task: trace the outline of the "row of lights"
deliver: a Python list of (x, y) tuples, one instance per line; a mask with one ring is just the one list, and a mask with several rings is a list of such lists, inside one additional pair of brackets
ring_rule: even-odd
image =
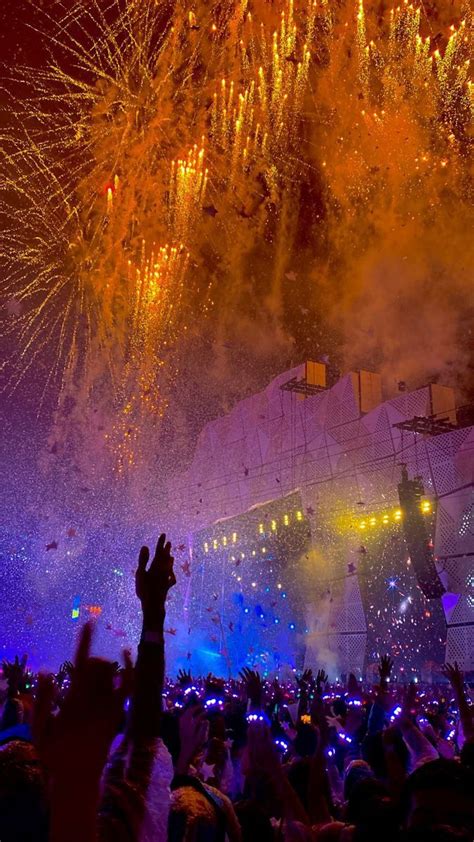
[[(210, 549), (217, 550), (221, 547), (225, 548), (237, 543), (238, 537), (237, 533), (233, 532), (230, 537), (224, 536), (220, 539), (213, 539), (212, 542), (204, 542), (203, 547), (205, 553), (208, 553)], [(288, 527), (291, 522), (291, 518), (289, 514), (284, 514), (281, 520), (281, 525)], [(270, 522), (270, 531), (275, 533), (278, 529), (279, 523), (277, 519), (272, 519)], [(303, 513), (300, 509), (294, 513), (294, 517), (297, 522), (301, 522), (303, 519)], [(258, 534), (263, 535), (267, 534), (264, 523), (260, 523), (258, 527)], [(255, 550), (252, 554), (255, 555)]]
[[(390, 513), (385, 513), (377, 517), (373, 516), (361, 520), (358, 525), (359, 529), (362, 530), (379, 525), (388, 525), (392, 522), (399, 523), (403, 517), (402, 509), (397, 509)], [(420, 504), (420, 509), (423, 515), (428, 515), (432, 513), (432, 503), (428, 500), (423, 500)]]

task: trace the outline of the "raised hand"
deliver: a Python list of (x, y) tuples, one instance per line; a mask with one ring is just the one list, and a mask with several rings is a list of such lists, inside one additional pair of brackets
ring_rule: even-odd
[(256, 671), (246, 667), (241, 670), (239, 674), (245, 685), (248, 699), (254, 706), (260, 706), (262, 701), (263, 686), (260, 674)]
[(390, 677), (393, 667), (393, 661), (387, 654), (381, 657), (380, 661), (379, 670), (378, 668), (381, 684), (385, 687)]
[(14, 694), (15, 695), (21, 690), (27, 674), (27, 655), (24, 655), (21, 660), (16, 656), (14, 662), (3, 661), (2, 667), (4, 676), (7, 679), (10, 695)]
[(460, 669), (456, 660), (453, 664), (446, 663), (442, 669), (442, 671), (445, 676), (451, 683), (459, 709), (461, 723), (464, 736), (466, 742), (474, 743), (474, 711), (468, 699), (464, 690), (464, 674)]
[(225, 692), (225, 684), (224, 680), (219, 678), (215, 676), (211, 673), (209, 673), (206, 678), (205, 683), (205, 690), (206, 694), (213, 694), (221, 696), (224, 696)]
[(56, 716), (52, 717), (52, 707), (55, 691), (53, 676), (40, 677), (33, 717), (33, 736), (43, 768), (47, 776), (50, 796), (50, 842), (97, 842), (97, 812), (100, 793), (100, 780), (111, 743), (123, 714), (124, 702), (131, 689), (133, 671), (129, 654), (125, 655), (125, 669), (122, 673), (119, 688), (114, 687), (115, 667), (111, 663), (90, 657), (92, 631), (89, 624), (82, 629), (70, 687)]
[(64, 661), (61, 665), (59, 669), (58, 673), (56, 677), (58, 685), (61, 687), (67, 679), (71, 679), (73, 674), (74, 668), (74, 664), (70, 661)]
[(181, 686), (185, 688), (192, 685), (193, 681), (190, 670), (179, 669), (177, 674), (177, 678), (178, 682)]
[(312, 669), (308, 668), (304, 670), (301, 676), (296, 678), (296, 680), (301, 692), (307, 692), (308, 690), (314, 683)]
[(458, 665), (457, 660), (452, 664), (447, 663), (441, 668), (442, 674), (449, 680), (454, 691), (458, 694), (463, 691), (464, 679), (464, 675)]
[(316, 686), (318, 693), (321, 693), (324, 685), (328, 682), (328, 675), (323, 668), (318, 670), (316, 677)]
[(43, 765), (51, 777), (59, 779), (64, 775), (72, 775), (75, 781), (80, 775), (86, 775), (89, 780), (98, 780), (105, 762), (110, 744), (123, 711), (124, 702), (131, 689), (133, 671), (129, 653), (125, 653), (125, 669), (122, 673), (119, 688), (115, 689), (114, 680), (116, 673), (114, 664), (90, 656), (92, 633), (91, 625), (86, 624), (82, 630), (69, 689), (59, 712), (55, 717), (50, 716), (55, 690), (52, 676), (40, 676), (33, 720), (33, 734)]
[(149, 568), (147, 569), (150, 556), (149, 547), (143, 546), (140, 551), (135, 579), (136, 593), (141, 602), (145, 628), (152, 631), (161, 627), (164, 619), (166, 598), (169, 591), (176, 583), (173, 567), (174, 559), (171, 553), (171, 543), (166, 541), (166, 534), (161, 534), (158, 541), (153, 559)]

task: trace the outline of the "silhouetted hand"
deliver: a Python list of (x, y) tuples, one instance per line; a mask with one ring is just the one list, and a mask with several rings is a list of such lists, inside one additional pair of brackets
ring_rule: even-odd
[(61, 664), (58, 673), (56, 677), (58, 684), (61, 688), (66, 680), (71, 680), (73, 674), (74, 668), (74, 664), (70, 661), (66, 661)]
[(206, 694), (211, 694), (219, 696), (225, 696), (225, 684), (224, 680), (219, 678), (215, 676), (211, 673), (208, 673), (205, 682), (205, 690)]
[(393, 667), (393, 660), (387, 655), (383, 655), (380, 660), (379, 671), (380, 680), (383, 687), (385, 687), (390, 677)]
[(459, 709), (461, 723), (462, 729), (466, 743), (474, 743), (474, 712), (464, 690), (464, 676), (456, 661), (452, 664), (446, 663), (442, 669), (443, 673), (451, 683)]
[(52, 716), (52, 706), (55, 690), (53, 676), (40, 676), (33, 718), (33, 736), (42, 762), (50, 777), (57, 782), (88, 781), (92, 785), (98, 781), (105, 763), (110, 745), (123, 712), (124, 701), (131, 689), (133, 670), (129, 653), (125, 653), (125, 669), (122, 673), (120, 687), (114, 688), (115, 668), (110, 662), (90, 657), (90, 648), (92, 636), (91, 626), (86, 624), (82, 630), (69, 689), (59, 712), (56, 716)]
[(463, 692), (464, 678), (464, 674), (460, 669), (456, 660), (453, 664), (446, 663), (441, 669), (442, 673), (449, 681), (456, 694)]
[(27, 671), (26, 667), (27, 663), (27, 655), (24, 655), (21, 660), (16, 656), (14, 662), (3, 661), (2, 667), (4, 676), (7, 681), (10, 695), (15, 695), (21, 690), (26, 678)]
[(300, 690), (300, 695), (306, 695), (314, 684), (313, 674), (311, 669), (307, 667), (304, 671), (301, 676), (296, 678), (296, 681)]
[(324, 669), (320, 668), (318, 671), (316, 677), (316, 688), (318, 693), (321, 694), (324, 686), (328, 680), (328, 676)]
[(244, 667), (239, 674), (245, 685), (248, 699), (254, 706), (261, 706), (263, 689), (263, 686), (260, 675), (257, 671)]
[(190, 670), (179, 669), (177, 674), (177, 678), (179, 685), (185, 688), (192, 685), (193, 681)]
[(157, 544), (155, 554), (149, 568), (147, 569), (150, 556), (149, 547), (143, 546), (140, 551), (135, 579), (136, 593), (142, 605), (144, 627), (148, 630), (160, 629), (164, 620), (166, 598), (169, 591), (176, 583), (173, 567), (174, 558), (171, 554), (171, 543), (166, 541), (166, 534), (161, 534)]

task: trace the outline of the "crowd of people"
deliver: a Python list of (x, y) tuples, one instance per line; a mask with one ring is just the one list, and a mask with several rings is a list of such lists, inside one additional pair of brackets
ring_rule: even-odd
[(32, 676), (24, 659), (2, 665), (8, 688), (0, 724), (0, 842), (161, 842), (337, 842), (474, 840), (474, 708), (458, 664), (445, 666), (439, 684), (402, 686), (391, 680), (393, 662), (385, 655), (381, 660), (377, 685), (368, 687), (350, 674), (345, 682), (329, 683), (323, 668), (306, 670), (291, 683), (263, 679), (256, 670), (244, 669), (239, 678), (225, 681), (211, 675), (198, 679), (182, 669), (175, 680), (165, 678), (164, 625), (167, 593), (176, 582), (170, 543), (161, 534), (152, 561), (147, 547), (140, 550), (135, 588), (142, 607), (143, 624), (136, 662), (125, 651), (123, 666), (91, 656), (92, 626), (83, 627), (74, 663), (63, 664), (57, 675)]

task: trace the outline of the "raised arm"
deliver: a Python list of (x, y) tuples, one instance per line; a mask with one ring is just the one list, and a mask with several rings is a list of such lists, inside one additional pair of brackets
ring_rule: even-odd
[(466, 742), (474, 742), (474, 710), (469, 704), (464, 689), (464, 676), (456, 661), (452, 664), (446, 663), (443, 668), (443, 673), (450, 683), (452, 687), (456, 700), (458, 706), (463, 734)]
[(97, 838), (97, 814), (101, 775), (111, 743), (122, 714), (124, 701), (130, 690), (132, 666), (128, 657), (120, 688), (114, 690), (115, 664), (90, 657), (91, 629), (87, 624), (82, 631), (70, 687), (59, 712), (54, 718), (51, 714), (55, 688), (50, 677), (40, 679), (34, 713), (33, 730), (35, 742), (46, 775), (50, 799), (50, 842), (94, 842)]
[(369, 717), (367, 730), (370, 735), (380, 732), (383, 728), (387, 711), (389, 700), (389, 683), (391, 674), (393, 667), (393, 660), (387, 655), (381, 657), (379, 669), (379, 682), (377, 695), (371, 707)]
[(173, 567), (174, 560), (171, 554), (171, 543), (166, 541), (166, 535), (162, 533), (158, 541), (153, 559), (149, 567), (150, 550), (145, 545), (140, 551), (135, 579), (136, 591), (142, 607), (142, 630), (135, 671), (135, 690), (131, 708), (130, 735), (134, 743), (151, 740), (158, 735), (161, 710), (165, 663), (164, 656), (164, 623), (166, 612), (166, 600), (169, 591), (176, 583)]

